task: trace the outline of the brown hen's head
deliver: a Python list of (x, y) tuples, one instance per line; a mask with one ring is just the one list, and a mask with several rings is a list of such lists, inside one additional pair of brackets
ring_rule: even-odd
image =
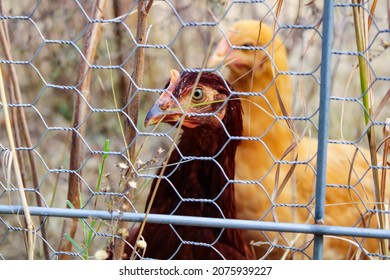
[[(145, 126), (156, 124), (160, 122), (164, 122), (174, 125), (181, 121), (184, 131), (195, 131), (209, 133), (215, 133), (215, 129), (226, 129), (230, 135), (238, 136), (242, 135), (242, 127), (241, 104), (238, 98), (230, 98), (230, 88), (227, 82), (217, 74), (206, 72), (201, 73), (185, 71), (181, 73), (175, 70), (171, 70), (171, 77), (163, 92), (148, 113), (145, 119)], [(205, 135), (198, 135), (200, 137)]]

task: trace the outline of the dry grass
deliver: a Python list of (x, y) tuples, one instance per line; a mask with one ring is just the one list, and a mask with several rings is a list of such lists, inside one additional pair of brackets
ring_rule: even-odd
[[(75, 86), (77, 82), (77, 73), (83, 59), (78, 51), (69, 44), (43, 43), (42, 37), (48, 40), (72, 40), (82, 51), (84, 43), (84, 34), (88, 21), (79, 6), (73, 1), (57, 0), (50, 3), (41, 2), (30, 20), (5, 19), (10, 35), (10, 42), (13, 59), (17, 61), (29, 61), (29, 64), (14, 64), (24, 104), (29, 104), (24, 109), (32, 145), (22, 142), (21, 146), (33, 146), (33, 157), (36, 163), (38, 184), (33, 184), (33, 174), (30, 168), (24, 168), (25, 188), (36, 188), (45, 205), (56, 207), (67, 207), (68, 174), (51, 170), (69, 167), (70, 161), (71, 135), (68, 129), (47, 129), (55, 127), (72, 128), (73, 100), (79, 95), (72, 89), (51, 87), (46, 85)], [(147, 44), (168, 45), (172, 52), (162, 48), (145, 48), (145, 65), (142, 88), (159, 89), (165, 85), (170, 69), (184, 67), (200, 67), (215, 32), (217, 40), (231, 23), (241, 18), (257, 18), (271, 24), (277, 19), (276, 29), (288, 49), (291, 72), (304, 72), (306, 75), (292, 75), (295, 97), (293, 116), (304, 117), (311, 116), (309, 121), (293, 121), (298, 133), (316, 136), (318, 123), (317, 114), (318, 105), (322, 7), (320, 1), (268, 1), (264, 3), (231, 5), (229, 0), (225, 6), (219, 1), (171, 1), (175, 11), (165, 2), (159, 1), (151, 8), (147, 36)], [(90, 69), (91, 81), (90, 90), (93, 95), (89, 103), (85, 117), (79, 121), (85, 131), (82, 142), (81, 159), (82, 178), (79, 188), (82, 207), (89, 209), (106, 209), (116, 204), (106, 196), (93, 194), (97, 190), (99, 173), (98, 167), (102, 162), (102, 155), (89, 152), (96, 149), (102, 152), (106, 138), (110, 140), (110, 151), (122, 154), (107, 156), (103, 173), (111, 175), (102, 177), (101, 188), (107, 192), (117, 189), (123, 175), (118, 163), (130, 163), (116, 112), (100, 112), (89, 109), (128, 109), (127, 96), (131, 82), (129, 78), (135, 70), (134, 65), (136, 48), (133, 37), (136, 33), (135, 5), (130, 1), (109, 1), (104, 12), (106, 19), (123, 18), (123, 24), (106, 23), (102, 25), (102, 34), (96, 45), (96, 65), (122, 65), (123, 69)], [(330, 106), (330, 138), (356, 142), (357, 147), (368, 147), (360, 82), (355, 55), (333, 55), (331, 96), (356, 98), (361, 102), (332, 100)], [(378, 32), (389, 28), (389, 20), (385, 1), (379, 1), (367, 37), (367, 44), (370, 49), (369, 70), (373, 80), (368, 84), (373, 96), (373, 111), (376, 111), (389, 89), (389, 68), (386, 62), (390, 60), (390, 37), (388, 32)], [(0, 258), (11, 259), (27, 259), (26, 250), (18, 245), (23, 243), (23, 233), (9, 229), (19, 226), (20, 217), (0, 215)], [(351, 8), (335, 7), (334, 51), (356, 52), (354, 23)], [(154, 157), (159, 147), (169, 152), (171, 145), (166, 137), (147, 137), (138, 135), (134, 149), (138, 151), (138, 159), (147, 162)], [(0, 176), (0, 204), (19, 204), (15, 174), (12, 173), (10, 185), (6, 184), (7, 165), (2, 162)], [(59, 218), (46, 219), (47, 241), (51, 258), (58, 258), (54, 253), (59, 250), (60, 228), (65, 219)], [(30, 15), (36, 6), (36, 1), (3, 1), (6, 15), (16, 16)], [(144, 115), (158, 94), (140, 90), (135, 93), (140, 100), (138, 128), (141, 132), (151, 130), (143, 127)], [(383, 165), (387, 165), (389, 150), (389, 134), (382, 134), (382, 127), (378, 125), (375, 129), (379, 153), (384, 156), (380, 159)], [(130, 205), (133, 211), (144, 211), (143, 203), (149, 180), (137, 182), (140, 190)], [(94, 234), (88, 249), (92, 254), (110, 242), (109, 238)], [(5, 131), (6, 123), (2, 109), (0, 113), (0, 147), (11, 147)], [(218, 29), (208, 26), (196, 27), (182, 27), (181, 22), (208, 22), (221, 19)], [(85, 229), (80, 227), (74, 239), (83, 251), (86, 243)], [(3, 64), (5, 89), (8, 94), (12, 86), (10, 68)], [(100, 221), (100, 233), (111, 233), (118, 224)], [(44, 258), (42, 240), (38, 231), (35, 258)], [(81, 1), (85, 14), (92, 15), (94, 1)], [(385, 122), (389, 110), (382, 109), (376, 117), (376, 121)], [(155, 130), (173, 135), (174, 131), (170, 127), (162, 125)], [(36, 205), (34, 192), (27, 192), (27, 204)], [(86, 225), (96, 229), (96, 221), (88, 218)], [(20, 161), (29, 167), (27, 154), (23, 153)], [(386, 172), (382, 172), (381, 185), (386, 187)], [(308, 29), (300, 28), (289, 28), (293, 24), (313, 27)], [(127, 121), (126, 114), (119, 113), (122, 124)], [(144, 173), (157, 171), (151, 167), (143, 169)], [(8, 155), (3, 149), (0, 153), (2, 160)], [(40, 224), (37, 218), (33, 216), (32, 220), (35, 225)], [(7, 59), (2, 48), (0, 59)], [(384, 109), (389, 107), (388, 100), (384, 100)], [(16, 112), (17, 108), (11, 106), (10, 112)], [(278, 2), (281, 10), (276, 14)], [(113, 91), (118, 98), (117, 103), (113, 96)], [(287, 27), (280, 29), (281, 24)]]

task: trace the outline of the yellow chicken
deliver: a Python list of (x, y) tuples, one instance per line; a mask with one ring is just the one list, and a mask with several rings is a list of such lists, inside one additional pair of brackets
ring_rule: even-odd
[[(209, 67), (224, 65), (229, 69), (227, 79), (236, 91), (245, 93), (241, 96), (244, 113), (244, 135), (250, 139), (242, 141), (237, 150), (236, 159), (236, 179), (247, 181), (236, 185), (236, 199), (238, 218), (255, 220), (304, 223), (313, 223), (315, 201), (314, 196), (315, 192), (317, 139), (301, 137), (295, 134), (293, 129), (285, 119), (291, 114), (292, 100), (292, 85), (289, 76), (282, 73), (289, 70), (286, 48), (279, 37), (275, 35), (271, 27), (254, 20), (243, 20), (234, 24), (228, 29), (227, 38), (222, 38), (208, 62)], [(373, 176), (370, 168), (368, 151), (359, 148), (354, 158), (356, 147), (351, 145), (341, 145), (329, 144), (328, 148), (327, 169), (327, 184), (341, 187), (327, 187), (326, 194), (325, 225), (377, 227), (377, 217), (366, 212), (376, 207), (373, 191)], [(249, 242), (254, 242), (254, 248), (258, 258), (279, 259), (285, 257), (299, 259), (312, 257), (312, 235), (246, 231), (245, 236)], [(362, 249), (374, 253), (378, 253), (379, 241), (374, 239), (326, 236), (324, 244), (324, 259), (335, 259), (367, 258)], [(269, 243), (302, 249), (302, 254), (293, 250), (289, 251), (279, 246), (270, 246)], [(230, 48), (231, 46), (246, 47), (260, 46), (264, 48), (254, 50)], [(290, 164), (296, 160), (299, 164)], [(388, 191), (386, 197), (388, 202), (389, 196)]]

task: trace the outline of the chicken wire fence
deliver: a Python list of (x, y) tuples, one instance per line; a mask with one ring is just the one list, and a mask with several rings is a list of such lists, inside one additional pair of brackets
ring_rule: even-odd
[[(244, 97), (259, 96), (265, 101), (256, 119), (263, 120), (265, 128), (260, 135), (243, 135), (240, 145), (261, 146), (236, 159), (237, 174), (251, 168), (258, 171), (258, 176), (254, 178), (237, 175), (234, 181), (240, 187), (240, 195), (236, 195), (238, 219), (229, 219), (149, 214), (147, 222), (176, 225), (242, 229), (257, 258), (272, 259), (292, 258), (297, 259), (325, 258), (330, 259), (388, 259), (390, 247), (388, 178), (389, 124), (389, 105), (390, 73), (389, 69), (390, 19), (388, 1), (262, 1), (258, 0), (204, 1), (154, 1), (150, 9), (144, 43), (137, 41), (137, 1), (1, 1), (1, 65), (4, 90), (2, 94), (0, 122), (1, 169), (0, 180), (0, 259), (25, 259), (32, 256), (38, 259), (83, 259), (106, 258), (105, 250), (116, 239), (129, 233), (118, 225), (122, 221), (141, 223), (145, 217), (144, 210), (151, 180), (159, 177), (157, 173), (175, 139), (178, 127), (162, 124), (156, 127), (143, 127), (145, 116), (169, 78), (169, 70), (215, 71), (226, 78), (235, 65), (206, 65), (221, 38), (230, 41), (230, 26), (241, 19), (255, 19), (273, 28), (270, 43), (280, 37), (287, 50), (289, 69), (279, 68), (278, 53), (269, 52), (268, 46), (256, 46), (247, 42), (244, 35), (239, 43), (229, 43), (230, 52), (266, 52), (276, 74), (270, 76), (247, 67), (247, 72), (264, 74), (258, 79), (252, 75), (253, 88), (230, 80), (235, 94)], [(287, 77), (291, 82), (284, 93), (282, 88), (271, 97), (267, 92), (280, 77)], [(137, 52), (140, 48), (145, 52), (143, 78), (137, 80)], [(367, 40), (358, 39), (358, 19), (362, 19)], [(213, 247), (214, 243), (209, 244), (181, 239), (182, 244)], [(127, 143), (125, 134), (135, 130), (135, 136)], [(376, 161), (369, 151), (374, 142)], [(28, 227), (27, 215), (31, 215), (32, 228)], [(365, 86), (363, 79), (365, 70), (369, 77)], [(286, 138), (282, 131), (287, 129), (291, 135)], [(75, 157), (79, 159), (76, 167), (72, 167)], [(369, 142), (366, 135), (376, 133)], [(265, 85), (257, 91), (256, 83)], [(87, 41), (95, 48), (91, 53)], [(367, 95), (371, 98), (372, 105), (367, 103)], [(272, 107), (284, 107), (287, 112)], [(357, 42), (364, 42), (362, 50)], [(94, 33), (96, 25), (101, 31)]]

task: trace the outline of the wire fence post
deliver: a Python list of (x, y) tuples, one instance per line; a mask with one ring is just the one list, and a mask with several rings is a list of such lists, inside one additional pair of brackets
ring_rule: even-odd
[[(326, 181), (327, 151), (329, 120), (329, 103), (331, 79), (331, 62), (332, 54), (333, 32), (333, 23), (334, 1), (324, 0), (323, 25), (322, 50), (321, 61), (321, 73), (320, 96), (319, 119), (318, 144), (317, 167), (316, 194), (315, 219), (315, 224), (324, 224)], [(314, 235), (314, 246), (313, 259), (319, 260), (322, 259), (323, 253), (323, 235)]]

